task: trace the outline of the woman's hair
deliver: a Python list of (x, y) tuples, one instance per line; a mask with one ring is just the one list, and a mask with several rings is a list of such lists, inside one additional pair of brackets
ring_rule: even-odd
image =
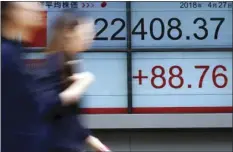
[(54, 21), (51, 27), (51, 35), (52, 35), (49, 41), (51, 42), (48, 44), (53, 44), (52, 49), (49, 49), (46, 51), (50, 52), (54, 52), (61, 51), (65, 50), (62, 47), (63, 44), (56, 42), (62, 42), (65, 38), (65, 32), (74, 30), (77, 26), (83, 23), (81, 20), (89, 18), (89, 14), (87, 12), (76, 10), (78, 9), (68, 9), (64, 10), (60, 13), (58, 18)]
[(84, 18), (88, 18), (89, 17), (87, 12), (75, 10), (76, 9), (65, 9), (67, 10), (63, 10), (63, 12), (61, 14), (56, 20), (52, 26), (53, 29), (57, 31), (58, 29), (58, 33), (60, 31), (66, 30), (64, 29), (72, 30), (77, 26), (80, 24), (81, 24), (83, 23), (79, 21)]

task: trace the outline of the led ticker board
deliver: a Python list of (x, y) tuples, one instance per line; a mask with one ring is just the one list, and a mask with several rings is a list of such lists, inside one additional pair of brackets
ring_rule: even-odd
[[(232, 48), (232, 2), (42, 2), (45, 7), (46, 24), (46, 28), (41, 30), (37, 35), (38, 37), (36, 43), (33, 47), (46, 47), (51, 37), (51, 26), (60, 12), (64, 9), (74, 9), (78, 11), (88, 11), (93, 18), (95, 26), (96, 34), (92, 47), (89, 52), (82, 53), (84, 69), (88, 71), (93, 72), (96, 77), (96, 81), (88, 90), (85, 95), (85, 100), (81, 105), (83, 112), (87, 114), (91, 119), (91, 128), (160, 128), (229, 127), (229, 115), (224, 115), (233, 112), (232, 101), (232, 52), (228, 51)], [(44, 62), (45, 56), (41, 55), (29, 54), (28, 58), (33, 60), (27, 60), (33, 69), (43, 66), (39, 62)], [(178, 123), (172, 123), (175, 119)], [(127, 112), (133, 112), (128, 115)]]
[(131, 10), (132, 22), (131, 26), (132, 30), (132, 47), (135, 48), (232, 48), (232, 2), (131, 2)]
[(179, 52), (162, 52), (145, 53), (147, 52), (134, 53), (133, 58), (133, 105), (135, 113), (201, 113), (232, 112), (232, 52), (222, 52), (222, 54), (220, 49), (218, 53), (202, 52), (197, 53), (195, 52), (187, 52), (183, 53)]

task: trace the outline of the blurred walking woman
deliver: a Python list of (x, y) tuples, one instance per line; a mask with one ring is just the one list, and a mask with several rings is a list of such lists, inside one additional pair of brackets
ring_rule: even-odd
[[(88, 17), (86, 13), (82, 12), (77, 12), (73, 10), (65, 10), (62, 15), (58, 18), (54, 24), (52, 29), (54, 30), (52, 38), (46, 51), (48, 54), (47, 59), (47, 69), (50, 69), (50, 78), (46, 80), (53, 84), (53, 87), (59, 92), (61, 92), (68, 87), (72, 88), (72, 83), (90, 83), (84, 77), (91, 74), (89, 72), (75, 73), (73, 71), (74, 67), (73, 62), (77, 53), (87, 50), (90, 46), (92, 42), (94, 36), (94, 32), (93, 21)], [(53, 120), (51, 120), (53, 126), (50, 141), (50, 152), (78, 152), (84, 150), (84, 144), (86, 143), (96, 150), (101, 151), (109, 151), (99, 140), (91, 135), (89, 130), (83, 127), (77, 118), (77, 104), (66, 106), (61, 106), (59, 110), (55, 112), (55, 116)], [(78, 97), (79, 101), (85, 91), (83, 88)]]

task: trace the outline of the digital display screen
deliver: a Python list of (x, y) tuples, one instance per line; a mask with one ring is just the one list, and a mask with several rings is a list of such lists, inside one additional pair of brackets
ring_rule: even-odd
[(232, 48), (232, 2), (131, 2), (131, 15), (132, 21), (131, 25), (132, 33), (132, 48), (200, 48)]
[[(78, 11), (88, 11), (95, 22), (95, 26), (96, 36), (90, 49), (97, 52), (90, 52), (80, 53), (83, 59), (83, 70), (92, 72), (96, 76), (96, 80), (93, 85), (89, 88), (84, 97), (85, 99), (81, 106), (85, 113), (92, 114), (127, 113), (130, 108), (132, 94), (133, 113), (223, 113), (232, 112), (232, 52), (229, 51), (232, 46), (232, 2), (120, 2), (49, 2), (42, 2), (45, 9), (46, 24), (46, 28), (36, 34), (37, 37), (35, 43), (30, 47), (39, 48), (45, 48), (51, 39), (52, 25), (63, 9), (74, 9)], [(30, 68), (40, 68), (46, 57), (43, 53), (29, 53), (26, 60)], [(201, 48), (208, 48), (208, 52), (201, 52)], [(132, 77), (132, 83), (128, 78)], [(162, 51), (169, 49), (169, 52)], [(148, 48), (152, 52), (147, 52)], [(98, 52), (99, 50), (108, 52)], [(129, 52), (120, 52), (125, 50)]]
[(126, 2), (73, 2), (75, 1), (69, 2), (63, 2), (59, 1), (55, 2), (47, 1), (42, 3), (45, 9), (46, 25), (46, 29), (38, 32), (36, 36), (34, 44), (31, 44), (32, 47), (46, 47), (50, 40), (53, 32), (52, 26), (57, 17), (61, 15), (61, 12), (65, 9), (72, 9), (78, 12), (80, 11), (87, 11), (91, 18), (94, 20), (96, 36), (90, 49), (114, 49), (112, 50), (121, 49), (126, 49), (127, 44), (126, 29)]
[(211, 53), (213, 52), (198, 52), (200, 53), (192, 52), (155, 52), (151, 53), (141, 52), (133, 53), (132, 69), (133, 77), (133, 107), (135, 113), (167, 113), (178, 112), (183, 113), (188, 112), (192, 113), (201, 112), (210, 112), (214, 113), (219, 111), (223, 112), (232, 111), (232, 52), (222, 52), (219, 49), (219, 52)]

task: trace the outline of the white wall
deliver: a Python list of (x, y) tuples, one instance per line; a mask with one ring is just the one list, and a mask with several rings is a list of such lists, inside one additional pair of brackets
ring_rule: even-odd
[(189, 152), (197, 151), (204, 152), (202, 151), (215, 152), (232, 152), (232, 130), (225, 129), (223, 130), (213, 130), (207, 131), (209, 130), (195, 131), (194, 130), (188, 131), (180, 130), (176, 131), (172, 130), (172, 131), (166, 130), (168, 131), (155, 130), (145, 132), (141, 131), (99, 131), (93, 133), (97, 136), (105, 143), (114, 151), (131, 151), (129, 152), (138, 151), (142, 152), (147, 151), (177, 151), (181, 152), (182, 151)]

